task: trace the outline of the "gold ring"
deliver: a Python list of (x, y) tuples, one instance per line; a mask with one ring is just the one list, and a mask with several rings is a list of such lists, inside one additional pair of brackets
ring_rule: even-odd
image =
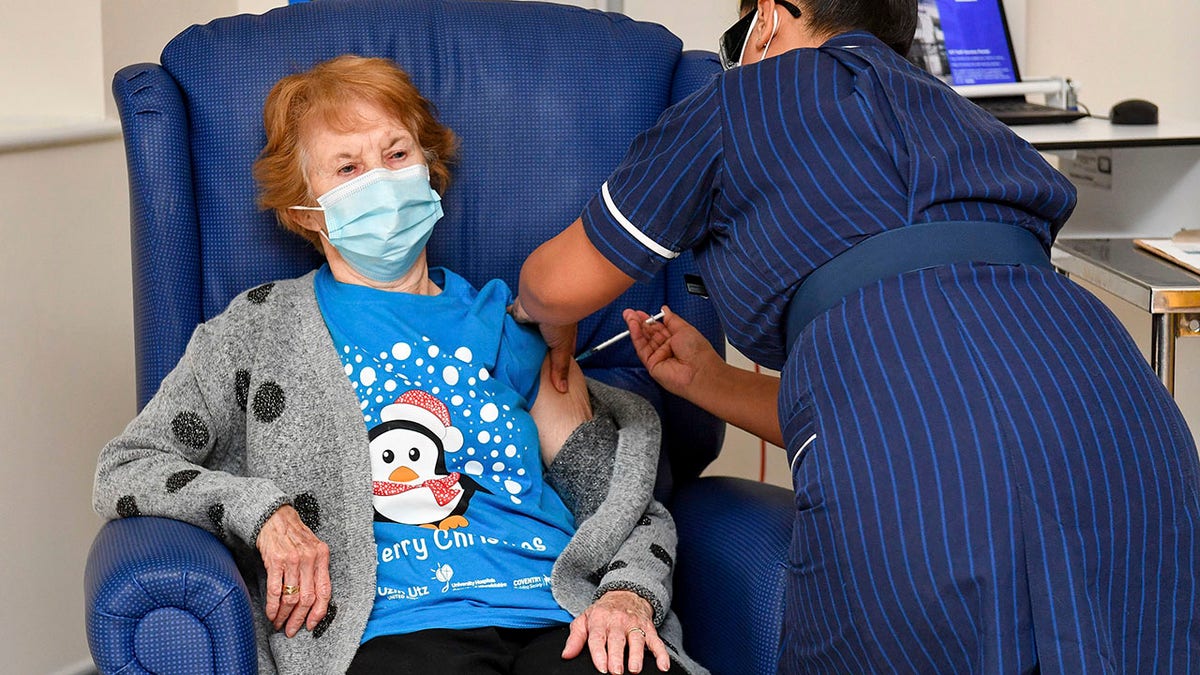
[(300, 586), (296, 585), (283, 585), (282, 590), (282, 595), (294, 595), (300, 591)]
[(640, 633), (643, 638), (646, 638), (646, 632), (639, 627), (633, 627), (627, 631), (627, 635), (631, 635), (635, 632)]

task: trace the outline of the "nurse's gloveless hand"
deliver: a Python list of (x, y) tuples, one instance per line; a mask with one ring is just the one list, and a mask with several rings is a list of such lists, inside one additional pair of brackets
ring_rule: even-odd
[(550, 377), (555, 388), (561, 393), (567, 393), (569, 388), (568, 384), (569, 374), (574, 362), (574, 353), (576, 344), (577, 324), (559, 325), (553, 325), (542, 323), (538, 327), (549, 349)]
[(668, 391), (689, 400), (697, 393), (695, 389), (703, 385), (705, 375), (717, 372), (726, 364), (708, 341), (696, 328), (664, 306), (664, 318), (659, 322), (645, 323), (650, 316), (642, 311), (627, 309), (623, 313), (635, 351), (652, 378)]
[(564, 395), (569, 391), (569, 376), (573, 365), (577, 331), (577, 324), (555, 325), (536, 322), (526, 313), (518, 296), (508, 308), (508, 313), (517, 323), (537, 325), (549, 349), (550, 380), (556, 390)]

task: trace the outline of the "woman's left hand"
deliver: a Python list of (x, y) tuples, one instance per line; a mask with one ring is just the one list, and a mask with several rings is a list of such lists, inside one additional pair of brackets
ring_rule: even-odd
[(569, 636), (562, 654), (563, 659), (573, 659), (581, 653), (585, 644), (589, 648), (593, 663), (600, 672), (621, 675), (624, 671), (626, 649), (628, 645), (628, 672), (641, 673), (645, 649), (651, 650), (660, 671), (668, 671), (670, 659), (665, 645), (658, 635), (653, 620), (653, 610), (649, 602), (632, 592), (615, 590), (605, 593), (571, 623)]

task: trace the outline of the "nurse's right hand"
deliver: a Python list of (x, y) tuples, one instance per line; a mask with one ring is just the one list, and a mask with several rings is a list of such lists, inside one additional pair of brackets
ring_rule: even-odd
[(693, 400), (709, 382), (717, 381), (716, 375), (727, 365), (708, 341), (696, 328), (664, 306), (664, 318), (659, 322), (646, 323), (650, 315), (641, 311), (626, 309), (623, 313), (637, 355), (653, 379), (668, 391), (689, 400)]

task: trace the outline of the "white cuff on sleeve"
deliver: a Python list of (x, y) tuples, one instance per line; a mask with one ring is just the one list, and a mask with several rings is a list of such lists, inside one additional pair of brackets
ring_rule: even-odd
[(679, 256), (679, 252), (675, 252), (653, 240), (641, 231), (620, 212), (611, 198), (607, 182), (602, 185), (602, 194), (606, 207), (615, 220), (632, 236), (647, 249), (666, 259), (672, 259)]

